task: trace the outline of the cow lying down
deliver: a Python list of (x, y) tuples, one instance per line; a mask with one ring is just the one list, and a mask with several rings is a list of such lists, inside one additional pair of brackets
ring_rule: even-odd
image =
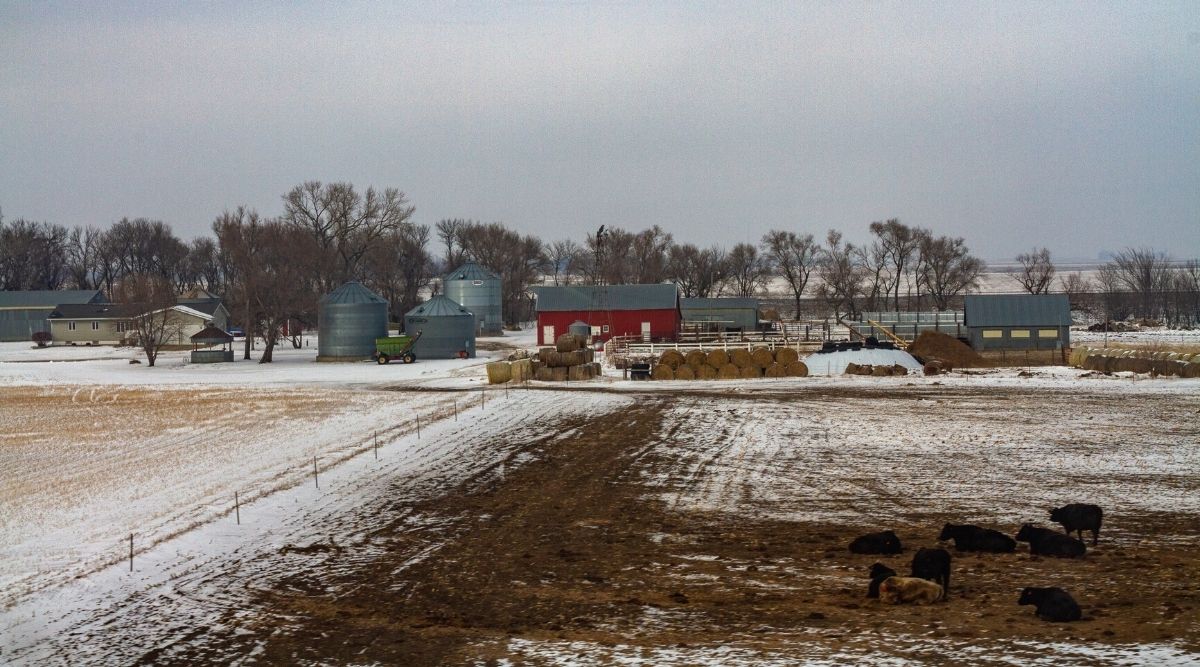
[(931, 604), (944, 598), (943, 586), (921, 578), (893, 576), (881, 582), (879, 586), (879, 598), (882, 602), (890, 604), (898, 604), (902, 603)]

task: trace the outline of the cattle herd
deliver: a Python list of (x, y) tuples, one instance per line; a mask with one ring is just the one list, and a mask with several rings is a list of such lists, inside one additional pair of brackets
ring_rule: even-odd
[[(1063, 525), (1066, 535), (1028, 523), (1024, 524), (1014, 538), (997, 531), (972, 525), (945, 524), (939, 536), (939, 541), (953, 541), (955, 550), (961, 552), (1014, 553), (1018, 542), (1028, 542), (1031, 554), (1066, 558), (1082, 558), (1086, 553), (1086, 546), (1082, 539), (1084, 530), (1091, 531), (1093, 546), (1097, 543), (1103, 516), (1100, 506), (1088, 504), (1071, 504), (1050, 511), (1050, 520)], [(944, 548), (920, 548), (913, 557), (910, 576), (899, 576), (897, 572), (881, 563), (872, 564), (869, 573), (868, 597), (890, 604), (910, 603), (930, 604), (944, 599), (949, 591), (952, 555)], [(1069, 593), (1058, 587), (1025, 587), (1016, 604), (1036, 606), (1036, 616), (1044, 620), (1060, 622), (1080, 620), (1082, 610)], [(891, 555), (902, 553), (901, 540), (890, 530), (860, 536), (849, 544), (851, 553)], [(1079, 540), (1071, 536), (1072, 531), (1079, 535)]]

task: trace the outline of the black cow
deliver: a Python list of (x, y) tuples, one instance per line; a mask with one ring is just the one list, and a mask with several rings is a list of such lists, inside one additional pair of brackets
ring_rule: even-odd
[(948, 595), (950, 579), (951, 561), (951, 555), (945, 549), (937, 548), (921, 548), (914, 556), (911, 566), (911, 576), (937, 582), (943, 587), (944, 595)]
[(858, 554), (899, 554), (902, 550), (901, 542), (894, 532), (889, 530), (860, 536), (852, 541), (849, 546), (850, 553)]
[(1086, 552), (1086, 545), (1081, 541), (1071, 537), (1052, 530), (1033, 526), (1032, 524), (1025, 523), (1016, 536), (1016, 540), (1029, 543), (1031, 554), (1073, 558), (1083, 557)]
[(1066, 622), (1079, 620), (1082, 616), (1081, 609), (1071, 595), (1061, 588), (1053, 587), (1024, 587), (1018, 601), (1018, 605), (1036, 605), (1036, 615), (1043, 620), (1055, 622)]
[(1090, 504), (1070, 504), (1051, 510), (1050, 520), (1062, 525), (1069, 536), (1073, 532), (1077, 532), (1081, 541), (1083, 529), (1090, 530), (1093, 536), (1093, 545), (1097, 544), (1103, 516), (1102, 510), (1099, 506)]
[(879, 586), (884, 580), (897, 574), (894, 570), (881, 563), (877, 562), (871, 566), (869, 573), (871, 578), (868, 590), (867, 598), (879, 598)]
[(942, 541), (954, 539), (956, 551), (973, 552), (1010, 553), (1015, 551), (1016, 543), (1012, 538), (997, 531), (972, 525), (958, 525), (946, 523), (938, 539)]

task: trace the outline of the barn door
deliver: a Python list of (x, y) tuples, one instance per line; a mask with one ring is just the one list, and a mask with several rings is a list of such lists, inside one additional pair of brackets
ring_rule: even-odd
[(651, 322), (641, 322), (641, 332), (643, 341), (648, 342), (651, 340)]
[(543, 345), (553, 345), (555, 342), (555, 327), (552, 325), (543, 325)]

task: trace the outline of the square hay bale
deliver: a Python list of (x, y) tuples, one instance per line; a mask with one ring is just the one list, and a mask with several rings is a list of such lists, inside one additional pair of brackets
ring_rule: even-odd
[(589, 364), (584, 364), (582, 365), (572, 366), (568, 368), (568, 379), (571, 381), (581, 381), (593, 379), (592, 366)]
[(511, 363), (511, 380), (515, 382), (523, 383), (533, 378), (533, 362), (526, 358), (520, 359)]
[(906, 367), (899, 364), (894, 364), (891, 368), (893, 376), (908, 376), (908, 370)]
[(555, 381), (555, 376), (554, 372), (556, 369), (544, 366), (535, 371), (534, 379), (540, 381)]
[(877, 377), (887, 377), (892, 375), (892, 367), (887, 365), (876, 365), (873, 366), (871, 375)]
[(587, 363), (586, 358), (585, 350), (575, 350), (570, 352), (557, 352), (545, 363), (552, 367), (569, 367), (581, 365)]
[(487, 363), (486, 370), (488, 378), (489, 384), (499, 384), (509, 382), (512, 378), (511, 363), (504, 361)]
[(849, 362), (845, 368), (844, 373), (846, 375), (856, 375), (860, 374), (861, 366), (860, 364), (853, 362)]

